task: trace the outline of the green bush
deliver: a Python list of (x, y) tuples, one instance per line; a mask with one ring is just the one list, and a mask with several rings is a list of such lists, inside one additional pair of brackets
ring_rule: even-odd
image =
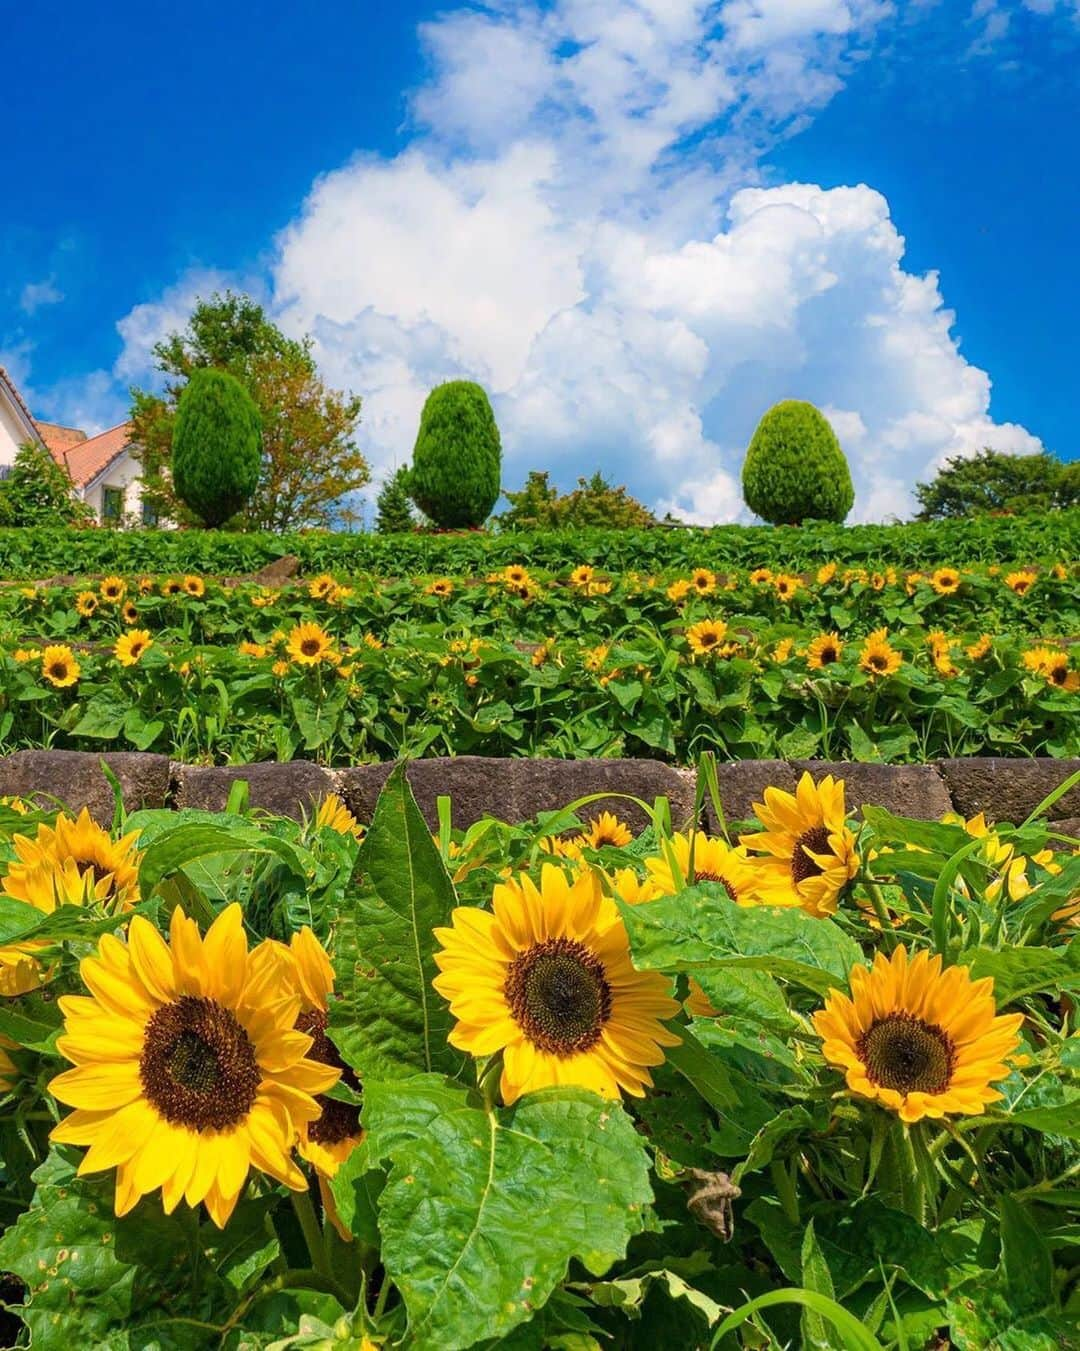
[(406, 466), (401, 466), (384, 483), (376, 499), (376, 516), (375, 529), (380, 534), (395, 534), (411, 531), (416, 523), (412, 511), (410, 495), (410, 472)]
[(93, 513), (89, 506), (73, 496), (72, 483), (66, 472), (53, 458), (47, 449), (35, 443), (29, 442), (19, 445), (9, 478), (0, 482), (0, 525), (24, 528), (91, 524)]
[(212, 367), (194, 371), (179, 401), (172, 444), (172, 473), (176, 494), (209, 526), (220, 526), (244, 506), (258, 485), (262, 454), (261, 424), (257, 407), (245, 387), (229, 373)]
[(563, 497), (550, 485), (548, 472), (531, 471), (520, 492), (506, 492), (511, 508), (496, 519), (503, 529), (539, 529), (574, 530), (591, 527), (622, 529), (646, 527), (655, 524), (655, 517), (622, 486), (615, 487), (598, 471), (591, 479), (579, 478), (577, 488)]
[(501, 448), (499, 433), (487, 396), (479, 385), (466, 381), (451, 381), (432, 390), (423, 408), (410, 477), (412, 499), (437, 527), (456, 529), (478, 527), (485, 522), (500, 494)]
[(1080, 506), (1080, 463), (1065, 463), (1047, 451), (1026, 455), (1014, 455), (985, 448), (977, 456), (951, 456), (931, 482), (916, 484), (915, 495), (921, 508), (916, 519), (923, 521), (988, 513), (1021, 514), (1061, 510)]
[(752, 512), (770, 524), (799, 524), (808, 519), (842, 523), (853, 506), (854, 492), (848, 465), (831, 425), (819, 410), (807, 401), (785, 400), (768, 409), (757, 426), (746, 456), (742, 475), (744, 499)]

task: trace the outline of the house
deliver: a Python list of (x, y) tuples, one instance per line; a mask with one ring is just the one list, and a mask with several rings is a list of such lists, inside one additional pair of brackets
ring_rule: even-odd
[(0, 480), (9, 474), (19, 446), (28, 441), (45, 447), (71, 479), (73, 493), (91, 507), (100, 524), (156, 524), (156, 520), (143, 502), (140, 487), (141, 466), (134, 454), (130, 434), (130, 424), (124, 423), (91, 437), (81, 430), (35, 419), (9, 374), (0, 365)]

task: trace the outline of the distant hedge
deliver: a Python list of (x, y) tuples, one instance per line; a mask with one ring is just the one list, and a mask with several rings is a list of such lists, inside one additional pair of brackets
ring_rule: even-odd
[(844, 526), (814, 523), (799, 527), (748, 527), (728, 525), (706, 529), (584, 530), (579, 531), (379, 535), (311, 532), (290, 534), (184, 531), (29, 528), (0, 528), (0, 578), (46, 578), (58, 575), (194, 572), (220, 576), (248, 574), (286, 554), (297, 554), (303, 572), (368, 572), (391, 576), (427, 572), (483, 573), (515, 562), (554, 570), (587, 562), (604, 569), (641, 571), (686, 566), (799, 569), (833, 559), (842, 564), (904, 568), (980, 562), (1033, 564), (1080, 559), (1080, 509), (1027, 517), (984, 518), (886, 526)]

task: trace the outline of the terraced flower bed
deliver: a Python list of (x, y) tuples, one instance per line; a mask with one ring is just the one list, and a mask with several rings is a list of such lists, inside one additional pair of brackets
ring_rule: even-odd
[(1074, 935), (1080, 911), (1080, 841), (1045, 825), (1068, 783), (1025, 820), (996, 827), (982, 815), (915, 821), (867, 803), (852, 818), (843, 781), (804, 775), (790, 792), (767, 786), (744, 824), (727, 819), (714, 765), (704, 761), (689, 812), (664, 799), (579, 800), (523, 823), (486, 816), (457, 831), (445, 800), (433, 835), (398, 767), (365, 823), (333, 796), (312, 802), (301, 821), (252, 812), (238, 784), (225, 810), (118, 810), (112, 829), (15, 798), (0, 803), (0, 1195), (6, 1329), (37, 1347), (359, 1347), (822, 1346), (841, 1348), (1071, 1346), (1076, 1331), (1075, 1209), (1080, 1076), (1072, 1013), (1080, 982)]
[(325, 763), (442, 754), (585, 756), (646, 754), (690, 764), (706, 749), (730, 759), (774, 757), (901, 762), (987, 753), (1068, 756), (1080, 749), (1080, 675), (1071, 638), (1080, 625), (1076, 567), (1064, 561), (1040, 567), (938, 566), (907, 572), (846, 567), (830, 561), (808, 572), (686, 570), (675, 573), (610, 573), (584, 563), (555, 575), (513, 564), (486, 576), (426, 575), (408, 579), (315, 577), (272, 585), (220, 583), (198, 575), (110, 576), (57, 585), (9, 586), (1, 592), (0, 747), (134, 748), (219, 763), (308, 756)]

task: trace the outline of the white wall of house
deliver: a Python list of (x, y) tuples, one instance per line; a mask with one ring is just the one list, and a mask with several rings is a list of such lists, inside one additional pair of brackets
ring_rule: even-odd
[(9, 466), (13, 464), (18, 447), (29, 438), (22, 420), (0, 390), (0, 466)]
[(122, 516), (136, 524), (141, 524), (142, 500), (139, 462), (126, 451), (110, 464), (99, 476), (84, 487), (81, 496), (92, 508), (99, 523), (103, 522), (107, 490), (114, 489), (123, 493)]

